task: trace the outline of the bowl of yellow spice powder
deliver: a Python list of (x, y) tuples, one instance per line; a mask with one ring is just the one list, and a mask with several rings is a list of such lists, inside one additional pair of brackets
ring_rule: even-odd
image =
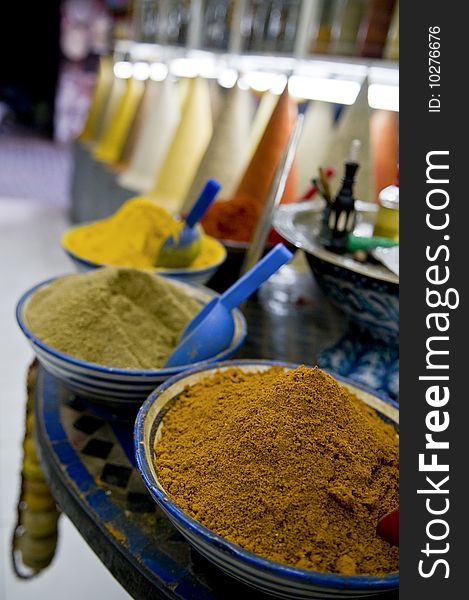
[(171, 269), (158, 267), (157, 260), (160, 249), (166, 238), (172, 235), (176, 237), (182, 224), (163, 208), (154, 203), (150, 198), (137, 197), (127, 200), (116, 213), (108, 218), (71, 227), (62, 236), (62, 248), (73, 263), (78, 272), (84, 272), (107, 265), (130, 267), (153, 271), (160, 275), (181, 281), (202, 284), (206, 284), (226, 259), (227, 253), (222, 243), (202, 232), (200, 252), (188, 267)]
[(197, 368), (168, 380), (150, 395), (139, 411), (135, 425), (135, 446), (138, 468), (152, 496), (174, 525), (195, 549), (226, 573), (259, 590), (283, 598), (360, 598), (388, 592), (399, 587), (398, 550), (376, 534), (376, 524), (382, 516), (399, 505), (398, 407), (392, 401), (317, 368), (265, 361), (244, 361), (223, 362), (215, 366)]
[[(67, 275), (43, 282), (28, 290), (18, 301), (16, 313), (18, 323), (44, 368), (61, 380), (69, 389), (98, 403), (119, 408), (137, 407), (158, 385), (171, 376), (191, 368), (193, 364), (165, 368), (166, 360), (174, 349), (185, 326), (216, 293), (203, 286), (173, 281), (142, 270), (109, 266), (81, 274)], [(224, 360), (234, 354), (244, 341), (247, 331), (245, 319), (238, 309), (231, 312), (236, 331), (223, 351), (201, 364)]]

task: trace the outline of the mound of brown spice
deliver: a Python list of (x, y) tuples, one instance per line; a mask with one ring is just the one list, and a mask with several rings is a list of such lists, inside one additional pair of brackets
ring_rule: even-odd
[(190, 515), (212, 531), (254, 553), (288, 565), (325, 572), (348, 574), (385, 574), (398, 570), (398, 551), (376, 535), (376, 523), (381, 516), (398, 505), (398, 439), (394, 428), (380, 419), (375, 412), (319, 368), (300, 367), (288, 372), (276, 367), (260, 373), (246, 373), (236, 367), (220, 372), (186, 389), (164, 418), (162, 436), (155, 446), (157, 471), (161, 482), (171, 499)]

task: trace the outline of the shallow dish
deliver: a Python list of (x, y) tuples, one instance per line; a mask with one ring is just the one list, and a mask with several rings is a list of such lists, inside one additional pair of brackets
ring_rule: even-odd
[[(207, 266), (198, 268), (179, 268), (175, 269), (155, 268), (153, 272), (159, 275), (184, 282), (205, 285), (214, 275), (227, 258), (227, 251), (222, 243), (217, 240), (214, 240), (219, 247), (220, 253), (220, 258), (215, 262)], [(104, 266), (104, 264), (94, 262), (79, 256), (67, 248), (66, 248), (62, 240), (62, 248), (75, 267), (78, 272), (86, 272)]]
[[(206, 361), (177, 367), (152, 370), (134, 370), (109, 367), (81, 360), (56, 350), (39, 340), (29, 329), (25, 319), (25, 311), (29, 300), (36, 291), (52, 282), (54, 278), (38, 284), (25, 292), (17, 303), (16, 316), (19, 326), (31, 345), (39, 361), (45, 369), (62, 381), (69, 389), (96, 402), (115, 407), (132, 407), (146, 399), (151, 391), (168, 378), (197, 366), (225, 360), (233, 355), (243, 343), (248, 333), (245, 318), (237, 308), (233, 312), (235, 332), (230, 344), (225, 350)], [(202, 305), (207, 303), (218, 294), (202, 286), (175, 281), (174, 284), (182, 288), (194, 299)]]
[[(399, 277), (380, 264), (360, 263), (348, 254), (340, 255), (326, 250), (318, 239), (321, 217), (325, 202), (321, 200), (313, 200), (308, 202), (280, 206), (275, 215), (273, 224), (277, 232), (295, 246), (304, 251), (309, 265), (319, 285), (331, 301), (351, 319), (375, 336), (390, 342), (396, 342), (399, 334)], [(371, 235), (378, 206), (372, 203), (357, 202), (357, 225), (354, 233), (358, 235)]]
[[(257, 589), (281, 598), (360, 598), (395, 589), (399, 587), (399, 573), (394, 573), (384, 576), (348, 576), (322, 573), (288, 566), (266, 559), (247, 551), (212, 532), (188, 515), (168, 497), (159, 481), (153, 460), (155, 439), (161, 434), (161, 426), (164, 416), (184, 389), (219, 370), (237, 367), (249, 372), (259, 372), (275, 365), (290, 369), (299, 365), (271, 361), (249, 360), (224, 362), (216, 366), (203, 366), (171, 378), (152, 393), (140, 409), (136, 419), (134, 436), (137, 465), (146, 485), (156, 502), (183, 536), (205, 557), (226, 573)], [(334, 374), (336, 379), (345, 385), (363, 401), (374, 408), (383, 418), (398, 424), (398, 408), (394, 402)]]

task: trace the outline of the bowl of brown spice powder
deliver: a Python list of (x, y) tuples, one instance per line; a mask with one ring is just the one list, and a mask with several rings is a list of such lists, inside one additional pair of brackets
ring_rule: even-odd
[(256, 360), (220, 362), (217, 366), (199, 368), (171, 378), (151, 394), (139, 411), (135, 425), (135, 446), (138, 468), (152, 496), (173, 524), (195, 549), (226, 573), (259, 590), (284, 598), (360, 598), (387, 592), (399, 587), (398, 550), (376, 534), (376, 525), (380, 517), (396, 507), (399, 499), (398, 408), (394, 402), (347, 380), (312, 367)]

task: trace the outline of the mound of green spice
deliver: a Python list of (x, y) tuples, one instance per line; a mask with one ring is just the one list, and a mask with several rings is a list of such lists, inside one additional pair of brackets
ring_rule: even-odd
[(151, 273), (131, 268), (105, 267), (83, 274), (72, 275), (59, 278), (33, 294), (26, 307), (25, 320), (32, 333), (52, 348), (79, 359), (111, 367), (134, 369), (157, 369), (162, 367), (175, 347), (183, 329), (201, 308), (199, 303), (187, 295), (183, 289), (164, 278)]

